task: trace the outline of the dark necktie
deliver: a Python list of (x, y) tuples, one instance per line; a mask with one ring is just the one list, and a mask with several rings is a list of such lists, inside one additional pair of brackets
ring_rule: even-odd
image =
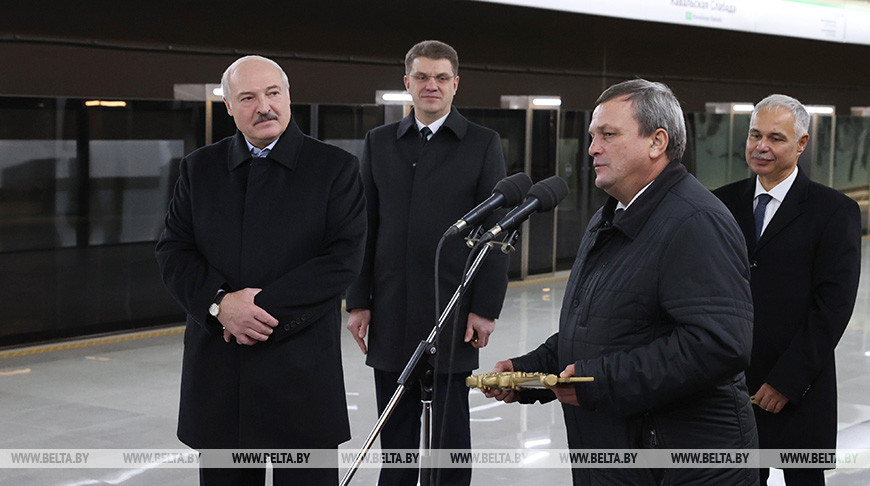
[(758, 202), (754, 211), (755, 230), (756, 236), (756, 242), (760, 239), (763, 227), (766, 207), (773, 197), (768, 194), (760, 194), (757, 198)]
[(420, 130), (420, 135), (422, 143), (424, 144), (428, 141), (429, 137), (432, 133), (432, 131), (429, 127), (425, 126)]

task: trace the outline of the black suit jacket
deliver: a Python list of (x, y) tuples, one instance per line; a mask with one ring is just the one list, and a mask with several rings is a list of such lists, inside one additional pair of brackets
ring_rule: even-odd
[[(365, 233), (364, 195), (355, 156), (302, 134), (292, 121), (266, 159), (252, 159), (241, 133), (191, 153), (181, 161), (179, 177), (156, 253), (164, 281), (171, 294), (187, 312), (178, 437), (193, 448), (332, 447), (349, 438), (340, 349), (340, 301), (342, 293), (358, 273), (362, 261)], [(247, 287), (262, 288), (254, 302), (281, 322), (267, 341), (250, 346), (224, 342), (219, 322), (206, 313), (219, 287), (233, 292)]]
[(857, 203), (837, 191), (812, 181), (799, 169), (796, 180), (757, 243), (755, 234), (753, 212), (755, 177), (725, 186), (714, 191), (730, 210), (743, 231), (750, 261), (752, 290), (755, 315), (751, 364), (747, 374), (749, 390), (752, 395), (766, 382), (786, 396), (790, 401), (779, 414), (772, 414), (755, 407), (761, 448), (836, 448), (836, 382), (834, 350), (850, 319), (856, 298), (859, 277), (861, 237), (860, 215)]
[[(426, 338), (435, 324), (434, 285), (434, 258), (438, 241), (444, 232), (463, 215), (491, 195), (495, 184), (505, 176), (505, 163), (499, 136), (496, 132), (469, 122), (454, 107), (442, 126), (422, 148), (413, 112), (402, 120), (373, 129), (367, 134), (361, 168), (366, 193), (369, 230), (364, 264), (359, 278), (348, 290), (347, 309), (366, 308), (373, 310), (369, 332), (367, 364), (380, 370), (397, 372), (402, 370), (420, 341)], [(469, 371), (478, 367), (478, 352), (468, 343), (462, 342), (469, 311), (488, 318), (497, 318), (502, 306), (507, 284), (507, 258), (499, 252), (491, 252), (464, 298), (456, 334), (453, 372)], [(458, 286), (469, 251), (462, 237), (454, 236), (443, 245), (440, 261), (440, 306), (443, 310)], [(438, 372), (447, 372), (453, 319), (449, 319), (439, 338)]]

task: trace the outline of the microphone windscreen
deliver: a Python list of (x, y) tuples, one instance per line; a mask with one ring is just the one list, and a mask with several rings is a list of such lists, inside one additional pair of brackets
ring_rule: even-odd
[(557, 176), (552, 176), (535, 184), (528, 192), (528, 197), (535, 197), (540, 201), (540, 205), (537, 210), (540, 212), (544, 212), (552, 210), (563, 199), (568, 195), (568, 187), (564, 180)]
[(502, 194), (505, 199), (503, 206), (512, 207), (521, 203), (532, 186), (532, 182), (530, 178), (527, 174), (521, 172), (503, 179), (497, 183), (493, 191)]

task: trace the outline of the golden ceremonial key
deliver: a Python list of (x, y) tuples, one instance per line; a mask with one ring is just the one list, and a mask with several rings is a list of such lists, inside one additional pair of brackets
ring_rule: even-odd
[(561, 384), (587, 382), (595, 381), (593, 377), (577, 377), (561, 378), (554, 374), (523, 372), (494, 372), (476, 375), (472, 375), (466, 378), (466, 385), (472, 388), (502, 389), (511, 390), (533, 389), (550, 388)]

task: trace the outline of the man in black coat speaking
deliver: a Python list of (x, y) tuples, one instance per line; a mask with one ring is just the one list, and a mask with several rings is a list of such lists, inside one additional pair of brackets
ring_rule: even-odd
[[(775, 94), (755, 105), (746, 142), (746, 161), (756, 176), (718, 188), (715, 193), (728, 207), (742, 229), (750, 260), (751, 284), (755, 313), (751, 366), (747, 374), (748, 386), (758, 406), (755, 411), (761, 449), (835, 449), (837, 429), (837, 393), (834, 350), (850, 319), (856, 299), (859, 279), (861, 236), (859, 204), (839, 192), (810, 180), (798, 165), (799, 156), (807, 146), (810, 117), (803, 105), (792, 97)], [(786, 485), (824, 485), (824, 470), (819, 468), (785, 468), (783, 472)], [(763, 484), (768, 479), (769, 469), (763, 467), (760, 472)]]
[[(434, 258), (439, 238), (457, 219), (490, 196), (496, 183), (505, 177), (505, 164), (499, 134), (468, 121), (451, 105), (459, 84), (457, 52), (440, 41), (424, 41), (414, 46), (406, 55), (404, 83), (415, 103), (412, 112), (401, 121), (375, 128), (366, 135), (361, 167), (366, 196), (369, 228), (364, 265), (359, 278), (348, 291), (347, 308), (350, 312), (348, 327), (374, 370), (378, 409), (381, 414), (397, 387), (397, 379), (420, 341), (425, 339), (436, 323), (434, 299)], [(434, 439), (445, 438), (435, 448), (470, 449), (469, 405), (465, 377), (478, 366), (478, 349), (487, 344), (502, 306), (507, 284), (507, 258), (492, 252), (471, 284), (460, 309), (459, 329), (446, 325), (439, 337), (434, 399)], [(381, 433), (381, 447), (389, 449), (418, 449), (421, 409), (419, 388), (410, 388), (394, 410)], [(458, 286), (469, 251), (461, 237), (446, 240), (440, 258), (439, 306), (442, 310)], [(417, 485), (416, 469), (381, 469), (380, 485)], [(459, 485), (470, 483), (470, 469), (441, 469), (437, 473), (444, 484)]]
[[(194, 449), (333, 449), (350, 437), (340, 352), (340, 306), (342, 293), (358, 274), (363, 255), (366, 226), (363, 189), (355, 156), (302, 134), (291, 116), (288, 78), (276, 62), (257, 56), (246, 56), (229, 65), (222, 78), (224, 102), (238, 129), (235, 135), (195, 151), (181, 161), (179, 178), (155, 252), (165, 285), (187, 313), (178, 432), (180, 440)], [(226, 470), (204, 467), (200, 469), (201, 485), (265, 484), (264, 468)], [(337, 468), (274, 468), (274, 484), (337, 484)]]
[[(589, 128), (596, 185), (612, 196), (589, 222), (580, 245), (563, 300), (558, 333), (526, 355), (497, 363), (496, 371), (528, 371), (595, 378), (593, 382), (557, 386), (554, 391), (563, 409), (571, 449), (756, 449), (757, 437), (743, 372), (750, 359), (752, 312), (748, 264), (740, 230), (726, 208), (679, 163), (686, 145), (686, 130), (680, 104), (667, 86), (637, 78), (609, 87), (598, 99)], [(676, 484), (751, 485), (759, 482), (754, 470), (733, 468), (651, 469), (630, 467), (602, 469), (573, 468), (574, 485), (663, 485)], [(491, 390), (486, 395), (507, 401), (531, 401), (522, 392)]]

